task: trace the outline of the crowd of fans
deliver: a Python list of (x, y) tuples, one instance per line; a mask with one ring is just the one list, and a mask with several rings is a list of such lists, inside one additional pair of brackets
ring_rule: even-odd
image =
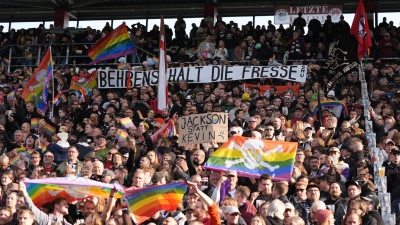
[[(140, 188), (188, 179), (189, 190), (175, 212), (160, 211), (143, 224), (234, 225), (328, 225), (384, 225), (383, 219), (379, 212), (379, 201), (372, 178), (374, 171), (371, 154), (364, 132), (366, 124), (357, 70), (344, 77), (328, 92), (324, 91), (329, 77), (317, 74), (321, 65), (309, 63), (307, 82), (301, 83), (262, 78), (250, 80), (200, 84), (189, 84), (184, 81), (169, 85), (168, 108), (157, 110), (157, 89), (153, 86), (133, 87), (129, 89), (94, 89), (84, 102), (73, 93), (68, 94), (68, 100), (44, 112), (35, 108), (35, 102), (25, 102), (20, 97), (21, 91), (28, 87), (30, 65), (25, 65), (10, 74), (0, 73), (0, 92), (4, 102), (0, 112), (0, 138), (4, 154), (0, 156), (1, 198), (0, 224), (80, 224), (111, 225), (132, 224), (125, 202), (114, 198), (114, 189), (108, 199), (95, 198), (72, 202), (59, 198), (38, 209), (32, 202), (21, 180), (54, 177), (82, 177), (107, 183), (118, 183), (126, 187)], [(328, 21), (322, 26), (310, 22), (307, 35), (302, 34), (303, 28), (301, 21), (285, 31), (269, 23), (267, 27), (255, 27), (249, 24), (239, 31), (234, 22), (227, 24), (219, 17), (216, 25), (204, 22), (197, 28), (195, 24), (190, 35), (185, 35), (184, 19), (179, 16), (174, 28), (176, 39), (172, 40), (172, 29), (167, 29), (168, 41), (175, 42), (180, 48), (179, 53), (170, 52), (172, 61), (187, 63), (186, 47), (198, 47), (198, 64), (223, 60), (252, 60), (253, 65), (272, 56), (279, 60), (285, 51), (289, 51), (289, 59), (326, 58), (326, 45), (336, 39), (339, 27), (349, 28), (344, 21), (334, 24)], [(232, 170), (222, 173), (205, 170), (202, 166), (208, 158), (222, 143), (178, 146), (179, 116), (211, 112), (228, 112), (230, 117), (229, 135), (260, 139), (299, 142), (291, 181), (275, 183), (270, 175), (264, 174), (258, 180), (242, 177)], [(368, 109), (371, 113), (380, 152), (374, 159), (383, 162), (393, 203), (392, 210), (400, 220), (399, 198), (400, 144), (400, 95), (396, 93), (400, 88), (399, 65), (397, 61), (384, 61), (386, 51), (397, 55), (397, 47), (378, 44), (373, 52), (375, 60), (366, 64), (365, 69), (371, 105)], [(50, 100), (60, 91), (69, 89), (71, 78), (87, 72), (83, 68), (78, 72), (66, 66), (54, 70), (54, 78), (48, 87)], [(157, 45), (158, 27), (147, 33), (140, 27), (132, 32), (132, 40), (147, 50), (150, 44)], [(336, 113), (335, 108), (323, 108), (322, 119), (313, 114), (317, 100), (340, 100), (346, 103), (348, 114)], [(380, 43), (389, 39), (397, 44), (397, 28), (384, 22), (377, 29), (374, 37)], [(126, 140), (118, 140), (116, 136), (118, 129), (124, 129), (118, 119), (130, 117), (135, 126), (126, 130), (129, 136)], [(169, 138), (165, 133), (170, 119), (175, 122), (178, 134)], [(1, 34), (5, 42), (20, 40), (20, 34)], [(55, 138), (43, 132), (47, 123), (57, 128)], [(300, 85), (298, 93), (289, 87), (285, 91), (277, 92), (278, 85)], [(89, 29), (82, 39), (94, 40), (95, 34)], [(39, 118), (39, 128), (31, 129), (31, 118)], [(273, 85), (267, 92), (261, 93), (259, 85)], [(72, 40), (67, 33), (60, 37), (50, 37)], [(258, 84), (251, 89), (243, 83)], [(16, 97), (6, 98), (13, 90)], [(19, 160), (11, 162), (20, 153)], [(103, 28), (104, 33), (111, 31)]]

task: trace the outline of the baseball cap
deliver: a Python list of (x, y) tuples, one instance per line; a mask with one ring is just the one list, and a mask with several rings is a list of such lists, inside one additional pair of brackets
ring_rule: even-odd
[(295, 208), (292, 203), (285, 203), (285, 209), (288, 209), (295, 210)]
[(233, 206), (228, 206), (225, 211), (225, 213), (230, 214), (239, 213), (237, 214), (241, 215), (239, 209), (237, 207)]
[(237, 178), (237, 172), (234, 170), (229, 170), (224, 174), (227, 176), (236, 176)]
[(357, 181), (349, 180), (351, 181), (347, 181), (345, 184), (347, 190), (350, 185), (354, 185), (358, 187), (360, 187), (359, 183)]
[(111, 170), (106, 170), (108, 169), (104, 170), (102, 176), (106, 176), (115, 177), (115, 175), (113, 171)]
[(195, 95), (204, 95), (204, 92), (199, 92)]
[(181, 158), (185, 160), (186, 160), (186, 155), (177, 155), (177, 158)]
[(100, 135), (96, 137), (98, 138), (96, 139), (98, 139), (102, 138), (107, 139), (104, 135)]
[(229, 133), (233, 132), (238, 133), (239, 131), (237, 127), (232, 127), (231, 129), (230, 127)]
[(375, 205), (373, 206), (378, 206), (379, 204), (379, 200), (378, 196), (377, 196), (373, 194), (369, 194), (371, 195), (363, 196), (362, 199), (369, 201)]
[(336, 147), (331, 147), (329, 150), (329, 152), (340, 152), (340, 150)]
[(304, 130), (303, 128), (304, 131), (308, 129), (311, 129), (312, 131), (312, 127), (307, 125), (308, 126), (304, 126)]
[(396, 144), (391, 140), (387, 140), (385, 144), (388, 145), (386, 144), (392, 143), (394, 145)]
[(299, 107), (297, 107), (293, 110), (296, 111), (298, 110), (303, 111), (303, 108)]
[(193, 205), (190, 205), (186, 207), (185, 210), (185, 211), (189, 211), (189, 210), (193, 211), (197, 208)]
[(362, 105), (360, 104), (355, 104), (353, 107), (353, 108), (358, 109), (362, 108)]
[(317, 188), (319, 190), (320, 189), (318, 185), (315, 183), (311, 183), (307, 185), (306, 190), (310, 189), (311, 188)]
[(392, 148), (390, 153), (400, 153), (400, 152), (399, 148), (395, 147), (393, 148)]

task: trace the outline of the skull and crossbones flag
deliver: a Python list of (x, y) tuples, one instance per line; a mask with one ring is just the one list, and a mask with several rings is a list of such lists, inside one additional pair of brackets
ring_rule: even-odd
[(363, 58), (368, 50), (368, 48), (372, 46), (370, 31), (368, 24), (367, 17), (364, 7), (363, 0), (359, 0), (359, 2), (355, 15), (350, 32), (350, 33), (354, 35), (358, 42), (358, 59), (359, 59)]
[(335, 45), (327, 59), (319, 71), (319, 74), (322, 76), (326, 75), (329, 79), (326, 87), (326, 91), (334, 89), (334, 85), (337, 83), (340, 78), (346, 75), (354, 70), (358, 68), (359, 61), (358, 60), (357, 55), (352, 44), (350, 39), (348, 35), (342, 34), (340, 38)]
[(216, 171), (225, 172), (229, 170), (233, 170), (237, 171), (237, 174), (245, 177), (258, 178), (264, 174), (269, 174), (276, 181), (290, 181), (294, 162), (298, 144), (297, 142), (291, 142), (275, 141), (255, 139), (238, 136), (234, 136), (213, 153), (207, 161), (204, 167), (211, 170)]

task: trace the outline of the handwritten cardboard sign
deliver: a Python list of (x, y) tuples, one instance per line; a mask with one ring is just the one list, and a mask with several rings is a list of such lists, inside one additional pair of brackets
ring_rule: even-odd
[(205, 113), (201, 114), (198, 114), (181, 117), (179, 119), (179, 145), (204, 143), (208, 143), (214, 140), (217, 142), (226, 142), (228, 139), (228, 132), (229, 114), (225, 113)]

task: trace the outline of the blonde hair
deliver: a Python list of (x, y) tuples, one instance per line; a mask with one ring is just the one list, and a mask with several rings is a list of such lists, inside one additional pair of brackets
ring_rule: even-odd
[(225, 203), (229, 205), (229, 206), (233, 206), (238, 207), (238, 203), (237, 202), (234, 198), (228, 197), (224, 199), (223, 202), (227, 202)]

